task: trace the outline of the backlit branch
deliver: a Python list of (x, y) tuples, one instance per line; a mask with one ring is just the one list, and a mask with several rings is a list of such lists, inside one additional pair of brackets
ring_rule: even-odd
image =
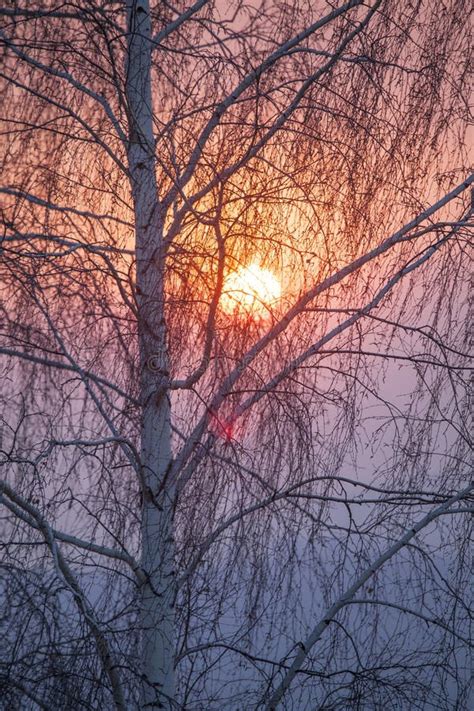
[(154, 44), (159, 46), (164, 40), (198, 12), (203, 7), (209, 3), (209, 0), (197, 0), (191, 7), (180, 15), (174, 20), (169, 23), (152, 38)]
[[(184, 486), (194, 471), (194, 464), (189, 467), (179, 475), (205, 431), (212, 413), (216, 413), (241, 376), (261, 352), (273, 341), (286, 330), (292, 321), (318, 296), (342, 281), (350, 275), (361, 269), (365, 265), (390, 250), (396, 245), (413, 239), (412, 233), (415, 228), (464, 192), (474, 181), (473, 173), (467, 179), (384, 241), (379, 245), (309, 290), (294, 304), (279, 321), (242, 356), (238, 364), (225, 379), (185, 444), (176, 458), (173, 470), (175, 476), (180, 476), (180, 486)], [(392, 278), (376, 298), (380, 300), (391, 287), (391, 282), (400, 280), (406, 271), (402, 270), (403, 274)], [(429, 248), (418, 260), (422, 265), (441, 245)], [(200, 453), (196, 457), (196, 461), (201, 460), (204, 452), (208, 447), (202, 447)], [(322, 348), (328, 340), (326, 335), (317, 345)], [(361, 317), (355, 313), (352, 318), (354, 323)], [(414, 267), (412, 263), (403, 269), (411, 271)]]
[[(235, 418), (239, 417), (268, 393), (272, 391), (284, 380), (288, 377), (310, 358), (318, 353), (325, 345), (366, 316), (379, 305), (391, 290), (406, 276), (423, 265), (456, 233), (456, 229), (436, 242), (424, 251), (421, 256), (408, 264), (391, 277), (372, 299), (368, 304), (335, 327), (305, 351), (292, 361), (253, 395), (239, 405), (235, 412)], [(459, 227), (463, 226), (464, 222), (460, 220)]]
[(134, 224), (117, 217), (111, 214), (99, 214), (88, 211), (80, 210), (76, 208), (67, 206), (61, 206), (57, 204), (21, 190), (16, 189), (9, 187), (0, 187), (0, 192), (9, 195), (19, 198), (46, 208), (50, 210), (68, 213), (95, 220), (109, 220), (121, 225), (123, 225), (133, 229)]
[[(8, 48), (20, 59), (36, 69), (46, 74), (66, 81), (75, 89), (92, 99), (100, 105), (111, 122), (120, 140), (125, 147), (127, 144), (127, 138), (119, 122), (105, 97), (99, 94), (80, 82), (71, 75), (71, 73), (64, 70), (60, 70), (44, 64), (35, 59), (22, 50), (0, 30), (0, 37)], [(124, 165), (106, 145), (100, 141), (100, 145), (104, 147), (112, 158), (123, 171), (127, 172)], [(94, 131), (93, 136), (97, 140), (97, 136)]]
[(446, 513), (456, 503), (468, 497), (474, 490), (474, 485), (470, 484), (424, 517), (407, 531), (403, 537), (390, 547), (380, 556), (365, 571), (327, 611), (305, 640), (300, 643), (298, 652), (290, 668), (279, 685), (272, 693), (265, 706), (266, 711), (274, 711), (291, 684), (295, 676), (302, 666), (314, 646), (320, 639), (331, 622), (342, 608), (351, 603), (358, 590), (389, 560), (403, 548), (423, 529), (439, 517)]
[[(197, 139), (195, 148), (182, 175), (177, 181), (177, 187), (172, 189), (165, 197), (163, 201), (165, 205), (171, 204), (178, 193), (178, 189), (182, 190), (192, 177), (199, 160), (210, 137), (214, 130), (218, 126), (223, 115), (253, 83), (281, 59), (286, 56), (288, 52), (310, 36), (350, 10), (362, 4), (362, 0), (350, 0), (348, 2), (324, 16), (283, 44), (273, 52), (243, 79), (228, 96), (217, 105), (211, 117)], [(194, 201), (199, 199), (200, 193), (192, 197)], [(211, 188), (206, 187), (204, 194)]]
[[(345, 50), (354, 38), (358, 36), (367, 25), (381, 4), (382, 0), (377, 0), (364, 19), (347, 36), (332, 55), (330, 60), (304, 81), (303, 85), (287, 108), (279, 114), (277, 119), (268, 131), (236, 162), (216, 175), (207, 185), (188, 197), (184, 206), (177, 212), (173, 223), (170, 228), (168, 238), (170, 240), (188, 209), (187, 204), (193, 204), (204, 197), (217, 185), (223, 181), (227, 180), (259, 154), (277, 132), (282, 129), (292, 115), (298, 108), (311, 87), (334, 67)], [(181, 191), (186, 182), (182, 180), (178, 182)], [(200, 137), (198, 141), (198, 146), (202, 146)], [(349, 3), (353, 6), (361, 3)]]

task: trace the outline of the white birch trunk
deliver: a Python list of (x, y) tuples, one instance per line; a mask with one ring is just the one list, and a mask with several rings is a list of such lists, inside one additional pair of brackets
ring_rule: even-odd
[(173, 529), (173, 494), (166, 479), (171, 460), (170, 405), (168, 395), (162, 386), (168, 372), (166, 343), (167, 339), (164, 311), (164, 268), (161, 248), (163, 227), (156, 183), (150, 71), (151, 67), (151, 26), (148, 0), (128, 0), (128, 54), (126, 91), (129, 115), (129, 159), (135, 215), (136, 243), (136, 285), (139, 310), (139, 338), (142, 412), (141, 453), (144, 485), (142, 515), (142, 566), (147, 579), (141, 587), (140, 628), (142, 637), (141, 660), (143, 679), (141, 709), (171, 709), (174, 705), (174, 607), (175, 585)]

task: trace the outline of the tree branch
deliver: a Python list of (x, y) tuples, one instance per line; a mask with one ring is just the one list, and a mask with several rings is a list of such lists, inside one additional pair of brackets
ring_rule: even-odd
[(358, 590), (369, 580), (372, 575), (405, 546), (424, 528), (440, 516), (446, 513), (452, 505), (468, 496), (474, 489), (474, 484), (471, 483), (443, 504), (428, 514), (410, 528), (401, 539), (391, 546), (370, 565), (365, 571), (327, 611), (308, 636), (299, 646), (299, 650), (290, 668), (281, 682), (271, 695), (265, 706), (266, 711), (274, 711), (278, 705), (315, 644), (318, 642), (330, 623), (341, 609), (351, 603)]
[(72, 595), (75, 602), (95, 640), (100, 658), (111, 685), (115, 708), (119, 711), (126, 711), (126, 704), (116, 664), (107, 640), (101, 629), (93, 609), (79, 585), (71, 569), (64, 558), (58, 546), (53, 532), (41, 513), (31, 504), (25, 501), (20, 497), (6, 484), (2, 482), (0, 491), (4, 491), (12, 501), (25, 510), (31, 518), (35, 520), (39, 531), (43, 534), (45, 540), (50, 550), (58, 577), (62, 578)]

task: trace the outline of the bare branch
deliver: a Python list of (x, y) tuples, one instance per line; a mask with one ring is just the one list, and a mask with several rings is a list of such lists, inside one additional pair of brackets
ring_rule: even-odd
[(351, 603), (356, 593), (371, 577), (381, 567), (412, 540), (420, 531), (431, 523), (437, 518), (448, 512), (451, 506), (469, 496), (474, 489), (474, 485), (470, 484), (448, 500), (428, 514), (406, 532), (395, 544), (390, 547), (369, 566), (365, 571), (327, 611), (305, 640), (300, 643), (300, 648), (290, 668), (279, 685), (273, 692), (266, 704), (267, 711), (272, 711), (276, 709), (293, 680), (297, 672), (301, 667), (314, 646), (319, 640), (333, 619), (342, 608)]

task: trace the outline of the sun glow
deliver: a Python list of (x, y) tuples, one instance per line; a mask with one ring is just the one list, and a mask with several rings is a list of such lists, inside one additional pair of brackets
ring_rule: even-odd
[(242, 313), (263, 316), (268, 313), (281, 296), (281, 285), (278, 279), (271, 271), (260, 266), (256, 263), (252, 263), (229, 274), (225, 280), (221, 300), (221, 307), (227, 313)]

